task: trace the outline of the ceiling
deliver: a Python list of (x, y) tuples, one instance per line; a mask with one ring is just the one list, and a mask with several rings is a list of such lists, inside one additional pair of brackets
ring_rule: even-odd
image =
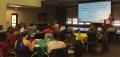
[[(47, 5), (53, 5), (66, 6), (72, 6), (77, 5), (78, 1), (80, 2), (89, 1), (107, 1), (105, 0), (44, 0), (43, 3)], [(120, 0), (112, 0), (112, 2), (119, 4), (120, 4)]]
[(76, 5), (77, 4), (77, 0), (44, 0), (43, 3), (43, 4), (50, 5), (57, 5), (61, 6), (70, 5)]

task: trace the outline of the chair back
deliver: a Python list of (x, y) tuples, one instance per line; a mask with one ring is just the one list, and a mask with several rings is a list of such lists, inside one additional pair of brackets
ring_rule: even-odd
[(61, 48), (59, 49), (53, 49), (49, 55), (49, 57), (68, 57), (68, 53), (66, 48)]

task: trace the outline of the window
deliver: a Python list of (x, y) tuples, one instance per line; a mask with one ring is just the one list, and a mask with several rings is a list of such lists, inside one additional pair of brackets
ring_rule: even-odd
[(17, 13), (12, 13), (12, 26), (15, 27), (17, 25), (18, 15)]

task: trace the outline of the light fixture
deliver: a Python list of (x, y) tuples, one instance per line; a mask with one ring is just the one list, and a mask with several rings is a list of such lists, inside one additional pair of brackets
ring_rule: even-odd
[(78, 24), (78, 19), (77, 18), (73, 18), (73, 24)]
[(22, 6), (14, 5), (8, 5), (11, 7), (20, 7)]
[(92, 23), (85, 23), (85, 25), (90, 25)]
[(72, 22), (67, 22), (67, 24), (72, 24)]
[(84, 23), (83, 22), (79, 22), (79, 25), (84, 25)]

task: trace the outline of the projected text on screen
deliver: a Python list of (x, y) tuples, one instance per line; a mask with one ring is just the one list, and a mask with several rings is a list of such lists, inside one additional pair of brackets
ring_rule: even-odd
[(78, 4), (78, 19), (80, 19), (82, 21), (94, 22), (98, 22), (103, 23), (104, 21), (104, 19), (108, 19), (111, 13), (111, 1), (106, 1), (102, 2), (94, 2), (86, 3), (82, 3)]

